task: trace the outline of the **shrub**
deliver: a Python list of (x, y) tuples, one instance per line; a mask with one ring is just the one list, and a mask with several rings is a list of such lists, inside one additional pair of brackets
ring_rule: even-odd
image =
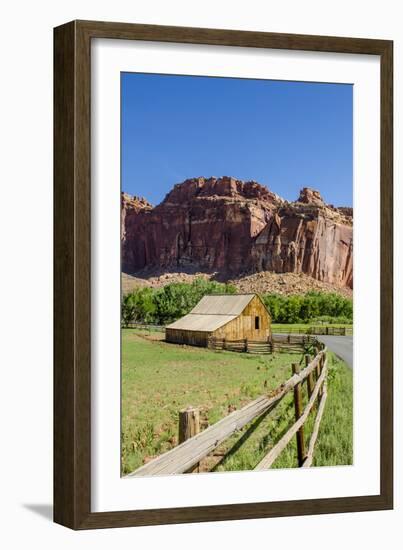
[(346, 298), (335, 293), (313, 292), (309, 292), (304, 295), (297, 295), (285, 296), (277, 294), (268, 294), (263, 297), (265, 303), (271, 314), (273, 323), (306, 323), (317, 322), (338, 323), (351, 323), (353, 318), (353, 304), (352, 299)]

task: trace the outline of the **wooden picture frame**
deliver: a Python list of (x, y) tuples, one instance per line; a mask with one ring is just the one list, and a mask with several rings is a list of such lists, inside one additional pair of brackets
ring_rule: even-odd
[[(84, 529), (257, 518), (389, 509), (393, 508), (393, 282), (392, 278), (393, 134), (393, 42), (383, 40), (280, 34), (226, 30), (83, 21), (74, 21), (55, 28), (54, 33), (54, 319), (54, 521), (73, 529)], [(380, 493), (376, 495), (258, 503), (219, 505), (130, 511), (132, 510), (91, 513), (91, 390), (90, 359), (91, 355), (90, 228), (91, 213), (90, 174), (90, 124), (91, 42), (94, 38), (168, 42), (323, 52), (351, 53), (380, 56), (381, 70), (381, 280), (381, 392)]]

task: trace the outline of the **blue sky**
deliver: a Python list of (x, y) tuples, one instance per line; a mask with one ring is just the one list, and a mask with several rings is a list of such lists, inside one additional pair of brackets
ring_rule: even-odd
[(353, 85), (187, 76), (121, 73), (122, 121), (122, 190), (134, 195), (145, 196), (152, 204), (158, 204), (175, 184), (192, 177), (205, 176), (232, 176), (244, 180), (256, 180), (286, 199), (295, 201), (302, 187), (311, 187), (320, 191), (326, 202), (341, 206), (352, 206), (352, 115)]

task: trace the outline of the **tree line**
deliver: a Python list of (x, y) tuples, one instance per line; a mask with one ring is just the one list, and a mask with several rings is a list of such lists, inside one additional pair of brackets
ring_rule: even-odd
[[(134, 322), (149, 324), (166, 325), (185, 315), (191, 311), (204, 295), (218, 293), (237, 294), (236, 286), (198, 278), (191, 283), (171, 283), (161, 288), (140, 287), (125, 295), (122, 300), (122, 321), (124, 325)], [(353, 322), (353, 305), (352, 300), (335, 293), (326, 293), (313, 291), (302, 295), (294, 295), (264, 294), (262, 298), (271, 315), (272, 323), (308, 323), (322, 321), (328, 323), (336, 322), (345, 323)]]
[(344, 297), (336, 293), (329, 293), (312, 291), (302, 295), (291, 295), (287, 296), (276, 294), (268, 294), (261, 296), (271, 315), (273, 323), (312, 323), (321, 321), (327, 323), (351, 323), (353, 319), (353, 303), (352, 299)]

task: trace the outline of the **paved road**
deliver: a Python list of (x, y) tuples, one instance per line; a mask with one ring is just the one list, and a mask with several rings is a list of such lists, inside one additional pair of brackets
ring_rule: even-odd
[(351, 367), (349, 368), (353, 368), (353, 336), (317, 336), (318, 340), (322, 342), (332, 351), (337, 355)]

